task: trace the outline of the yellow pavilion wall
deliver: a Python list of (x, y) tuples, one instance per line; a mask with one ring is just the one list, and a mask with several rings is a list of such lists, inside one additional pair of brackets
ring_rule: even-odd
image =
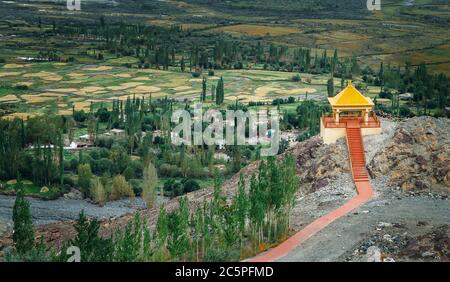
[[(346, 128), (325, 128), (322, 119), (321, 120), (321, 126), (320, 135), (322, 138), (324, 143), (326, 144), (330, 144), (334, 143), (340, 138), (346, 137)], [(361, 128), (361, 132), (362, 136), (374, 135), (381, 134), (382, 130), (381, 126), (380, 128)]]

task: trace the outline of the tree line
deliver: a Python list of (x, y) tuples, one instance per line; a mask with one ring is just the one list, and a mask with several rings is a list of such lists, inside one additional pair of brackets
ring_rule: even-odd
[(6, 255), (9, 260), (67, 261), (68, 257), (66, 250), (70, 246), (80, 247), (82, 261), (236, 261), (255, 254), (287, 237), (291, 231), (290, 215), (295, 203), (295, 196), (300, 185), (296, 174), (296, 161), (291, 155), (281, 160), (273, 158), (261, 162), (258, 171), (252, 175), (248, 184), (241, 173), (236, 196), (229, 203), (222, 191), (220, 177), (215, 178), (213, 196), (210, 201), (206, 201), (195, 209), (190, 209), (186, 197), (179, 198), (179, 208), (168, 213), (162, 205), (155, 228), (148, 227), (147, 220), (136, 214), (123, 230), (116, 230), (112, 236), (106, 238), (99, 235), (99, 223), (96, 219), (89, 220), (82, 211), (75, 225), (76, 235), (73, 239), (65, 244), (60, 252), (53, 249), (46, 250), (41, 243), (36, 243), (29, 213), (29, 205), (21, 192), (16, 198), (14, 223), (15, 233), (15, 251)]

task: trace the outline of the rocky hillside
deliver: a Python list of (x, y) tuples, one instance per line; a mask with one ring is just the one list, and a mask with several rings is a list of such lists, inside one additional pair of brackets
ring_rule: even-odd
[(412, 190), (450, 194), (450, 123), (449, 119), (437, 119), (429, 117), (415, 117), (399, 123), (392, 138), (388, 140), (383, 149), (377, 152), (367, 167), (372, 178), (376, 178), (382, 176), (386, 176), (390, 185), (400, 187), (404, 190)]

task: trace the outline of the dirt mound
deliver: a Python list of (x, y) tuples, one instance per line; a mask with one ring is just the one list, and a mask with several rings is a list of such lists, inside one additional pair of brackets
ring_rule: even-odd
[(399, 123), (392, 138), (388, 140), (384, 148), (376, 153), (367, 167), (372, 178), (387, 176), (390, 185), (400, 187), (406, 191), (411, 190), (432, 192), (450, 194), (450, 124), (448, 119), (439, 119), (428, 117), (416, 117)]

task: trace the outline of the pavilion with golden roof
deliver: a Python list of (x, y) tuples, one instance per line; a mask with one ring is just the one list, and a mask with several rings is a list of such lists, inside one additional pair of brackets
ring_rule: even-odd
[(371, 98), (365, 96), (355, 88), (355, 87), (350, 80), (347, 87), (335, 96), (327, 98), (332, 108), (332, 112), (331, 116), (323, 116), (321, 120), (321, 136), (326, 144), (334, 143), (338, 139), (345, 136), (347, 127), (360, 127), (362, 135), (369, 135), (382, 133), (380, 123), (373, 111), (374, 106), (375, 106)]

